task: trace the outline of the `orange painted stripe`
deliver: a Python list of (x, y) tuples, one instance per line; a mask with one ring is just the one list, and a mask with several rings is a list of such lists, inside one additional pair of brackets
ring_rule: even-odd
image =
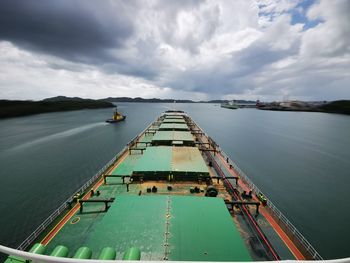
[(287, 235), (282, 229), (279, 225), (265, 209), (261, 209), (261, 211), (260, 211), (270, 224), (276, 232), (284, 242), (289, 249), (298, 261), (299, 260), (304, 260), (306, 259), (304, 256), (291, 240)]
[[(297, 260), (305, 260), (304, 256), (291, 240), (288, 236), (279, 225), (266, 210), (267, 209), (261, 208), (263, 209), (260, 209), (261, 214), (263, 215), (273, 228)], [(220, 159), (221, 157), (222, 162), (230, 173), (235, 176), (239, 176), (238, 175), (233, 169), (230, 169), (225, 159), (222, 155), (223, 154), (219, 153)], [(251, 190), (241, 181), (243, 180), (239, 180), (238, 182), (241, 187), (246, 191), (247, 191)], [(256, 197), (253, 197), (254, 200), (259, 201)]]
[[(73, 216), (79, 209), (80, 207), (78, 203), (73, 206), (73, 207), (55, 226), (43, 239), (41, 242), (43, 245), (47, 245), (57, 234), (62, 228)], [(126, 152), (112, 167), (108, 169), (106, 173), (108, 173), (113, 170), (125, 159), (128, 154)], [(96, 190), (103, 184), (103, 178), (101, 178), (92, 188)], [(82, 199), (85, 200), (89, 198), (90, 197), (90, 193), (89, 192), (84, 195)]]
[(78, 210), (78, 206), (76, 205), (68, 212), (70, 213), (66, 214), (62, 220), (47, 234), (41, 242), (43, 245), (47, 245), (52, 239), (59, 231), (70, 219), (76, 212)]
[(107, 174), (115, 169), (127, 156), (128, 154), (127, 152), (123, 155), (122, 155), (120, 159), (111, 167), (106, 171), (106, 175)]

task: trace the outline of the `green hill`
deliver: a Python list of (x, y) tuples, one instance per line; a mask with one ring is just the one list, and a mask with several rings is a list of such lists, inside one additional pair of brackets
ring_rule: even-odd
[(68, 111), (86, 109), (92, 109), (103, 108), (116, 107), (112, 103), (98, 100), (83, 99), (73, 100), (63, 100), (62, 101), (56, 100), (30, 101), (18, 101), (4, 100), (0, 100), (0, 118), (4, 118), (17, 117), (36, 114), (42, 113), (64, 111)]
[(350, 114), (350, 100), (340, 100), (338, 101), (334, 101), (321, 106), (320, 105), (320, 110), (325, 112), (332, 113)]

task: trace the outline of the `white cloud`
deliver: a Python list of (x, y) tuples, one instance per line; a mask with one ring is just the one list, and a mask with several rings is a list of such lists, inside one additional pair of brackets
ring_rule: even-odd
[(300, 0), (257, 0), (256, 2), (260, 8), (259, 11), (259, 25), (262, 27), (267, 27), (271, 25), (274, 21), (277, 18), (283, 14), (285, 14), (292, 10), (297, 8), (297, 5), (302, 1)]
[(260, 6), (260, 12), (265, 13), (269, 13), (279, 15), (285, 12), (287, 12), (296, 7), (300, 2), (300, 0), (257, 0), (257, 2)]
[(306, 56), (327, 56), (332, 57), (346, 55), (350, 55), (350, 1), (346, 0), (338, 0), (334, 1), (321, 1), (310, 8), (307, 13), (307, 17), (312, 20), (320, 20), (324, 21), (316, 26), (316, 27), (308, 29), (303, 36), (303, 42), (301, 46), (301, 55)]

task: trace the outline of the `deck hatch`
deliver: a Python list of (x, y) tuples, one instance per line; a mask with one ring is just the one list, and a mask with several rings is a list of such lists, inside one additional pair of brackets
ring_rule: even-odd
[[(93, 251), (99, 251), (104, 247), (109, 246), (113, 247), (118, 251), (123, 251), (133, 246), (140, 248), (142, 260), (162, 260), (166, 258), (170, 260), (199, 261), (250, 261), (251, 259), (242, 239), (222, 199), (216, 198), (180, 196), (119, 196), (103, 219), (97, 223), (87, 239), (86, 246), (93, 247)], [(168, 249), (164, 248), (164, 243), (168, 243)], [(169, 227), (165, 227), (168, 221)], [(168, 230), (169, 234), (165, 235)]]
[(169, 241), (171, 248), (168, 260), (177, 261), (251, 261), (248, 251), (222, 199), (219, 198), (182, 196), (178, 197), (172, 196), (170, 205), (171, 209), (170, 230), (171, 235)]
[(156, 147), (148, 147), (136, 164), (134, 168), (134, 174), (141, 174), (147, 177), (147, 176), (164, 174), (165, 175), (172, 174), (176, 175), (180, 179), (191, 179), (191, 175), (198, 175), (207, 176), (209, 175), (209, 171), (198, 148), (194, 147), (179, 147), (161, 146)]
[(162, 123), (159, 127), (159, 129), (160, 131), (165, 130), (182, 130), (186, 131), (190, 129), (188, 127), (187, 124), (181, 123)]
[(183, 119), (170, 118), (166, 118), (161, 122), (164, 123), (184, 123), (184, 124), (186, 123), (184, 119), (182, 118)]
[(167, 119), (183, 119), (183, 116), (181, 115), (171, 115), (169, 114), (168, 116), (168, 114), (164, 117)]
[(144, 135), (139, 141), (140, 144), (146, 144), (151, 143), (154, 135), (152, 134), (146, 134), (148, 135)]
[(171, 145), (173, 140), (174, 141), (183, 141), (185, 146), (194, 146), (194, 139), (192, 134), (188, 131), (157, 131), (152, 139), (152, 144), (155, 145)]
[(135, 166), (137, 162), (141, 157), (143, 155), (138, 154), (136, 155), (128, 155), (123, 162), (122, 162), (113, 170), (111, 174), (114, 175), (131, 175)]

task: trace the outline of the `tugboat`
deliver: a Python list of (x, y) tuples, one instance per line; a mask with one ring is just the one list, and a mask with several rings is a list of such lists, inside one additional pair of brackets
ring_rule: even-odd
[(117, 111), (117, 107), (116, 106), (113, 117), (112, 119), (107, 119), (106, 122), (109, 123), (114, 123), (118, 122), (123, 121), (127, 118), (125, 117), (127, 116), (123, 115)]

